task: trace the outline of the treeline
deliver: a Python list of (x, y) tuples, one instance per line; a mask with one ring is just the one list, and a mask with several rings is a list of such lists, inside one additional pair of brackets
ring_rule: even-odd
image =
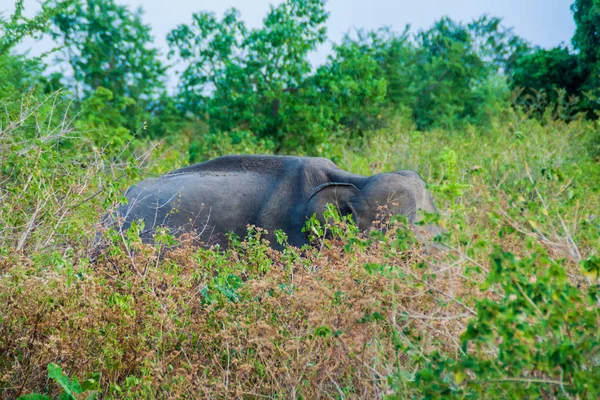
[[(27, 92), (42, 97), (60, 89), (64, 113), (78, 113), (77, 122), (95, 144), (117, 153), (131, 138), (186, 138), (191, 162), (202, 157), (207, 142), (224, 138), (234, 143), (245, 141), (273, 151), (330, 155), (332, 144), (359, 138), (393, 123), (397, 118), (410, 119), (420, 131), (440, 127), (452, 130), (471, 125), (486, 126), (509, 105), (521, 107), (535, 117), (550, 111), (567, 120), (583, 114), (588, 118), (597, 118), (600, 107), (600, 6), (596, 0), (575, 0), (571, 8), (577, 26), (571, 49), (563, 46), (548, 50), (533, 46), (502, 25), (499, 18), (485, 16), (466, 24), (444, 17), (427, 30), (395, 32), (387, 28), (349, 33), (333, 49), (325, 64), (313, 69), (308, 59), (309, 53), (327, 40), (325, 0), (287, 0), (270, 8), (260, 28), (248, 28), (235, 8), (220, 16), (210, 12), (195, 12), (188, 23), (176, 27), (168, 34), (169, 66), (162, 62), (154, 45), (150, 26), (144, 22), (142, 10), (132, 10), (112, 0), (46, 0), (35, 18), (25, 18), (22, 0), (18, 0), (14, 14), (0, 21), (0, 99), (9, 113), (19, 111), (10, 107)], [(26, 36), (37, 36), (48, 34), (58, 43), (52, 54), (36, 59), (16, 52), (15, 48)], [(168, 93), (165, 79), (172, 69), (180, 71), (176, 93)], [(66, 74), (47, 67), (51, 58), (53, 65), (68, 66)]]

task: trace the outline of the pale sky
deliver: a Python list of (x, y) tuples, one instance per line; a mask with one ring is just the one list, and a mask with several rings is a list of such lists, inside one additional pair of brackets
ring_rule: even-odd
[[(562, 43), (569, 44), (575, 28), (570, 7), (572, 0), (368, 0), (329, 0), (326, 7), (330, 14), (327, 25), (329, 41), (339, 42), (343, 34), (355, 28), (376, 29), (383, 26), (391, 26), (395, 31), (402, 32), (406, 24), (410, 24), (413, 30), (428, 29), (437, 20), (443, 16), (448, 16), (455, 20), (467, 22), (485, 14), (502, 18), (505, 26), (513, 27), (515, 33), (533, 44), (548, 48), (556, 46)], [(250, 28), (260, 26), (263, 18), (269, 10), (269, 4), (280, 2), (271, 0), (228, 0), (213, 1), (199, 0), (195, 1), (183, 0), (122, 0), (121, 4), (129, 4), (134, 7), (142, 6), (146, 14), (146, 20), (151, 24), (158, 45), (167, 53), (166, 34), (180, 23), (191, 23), (191, 13), (203, 10), (210, 10), (221, 16), (226, 9), (234, 7), (240, 10), (242, 17)], [(324, 61), (331, 45), (325, 45), (310, 59), (318, 65)]]
[[(329, 0), (326, 7), (330, 14), (327, 25), (329, 42), (338, 42), (343, 34), (356, 28), (374, 29), (384, 26), (391, 26), (395, 31), (402, 32), (406, 24), (410, 24), (414, 32), (431, 27), (434, 21), (446, 15), (457, 21), (467, 22), (484, 14), (501, 17), (505, 26), (513, 27), (515, 33), (533, 44), (548, 48), (563, 44), (569, 45), (575, 28), (570, 7), (574, 0), (369, 0)], [(166, 39), (167, 33), (181, 23), (191, 23), (191, 13), (204, 10), (214, 11), (220, 17), (226, 9), (234, 7), (240, 10), (242, 17), (249, 27), (256, 27), (260, 25), (271, 3), (280, 3), (276, 0), (221, 0), (217, 1), (195, 0), (117, 0), (117, 3), (127, 5), (133, 8), (142, 7), (145, 11), (144, 21), (151, 25), (155, 43), (165, 57), (168, 50)], [(30, 50), (32, 54), (38, 54), (51, 48), (51, 43), (46, 40), (41, 42), (29, 41), (17, 49), (21, 51)], [(310, 56), (311, 61), (316, 65), (323, 63), (331, 47), (329, 43)], [(0, 0), (0, 12), (6, 16), (14, 10), (14, 0)], [(40, 8), (37, 0), (25, 0), (26, 14), (30, 15)]]

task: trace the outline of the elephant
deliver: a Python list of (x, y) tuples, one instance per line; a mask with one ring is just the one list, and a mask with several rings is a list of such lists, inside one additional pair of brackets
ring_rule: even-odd
[(226, 249), (228, 242), (227, 233), (232, 232), (240, 237), (245, 237), (248, 225), (264, 228), (266, 237), (274, 248), (281, 248), (275, 239), (275, 230), (282, 230), (287, 236), (289, 245), (300, 247), (308, 243), (307, 234), (302, 231), (308, 219), (314, 214), (324, 223), (324, 210), (327, 203), (335, 204), (341, 215), (351, 214), (360, 231), (368, 231), (378, 214), (378, 207), (386, 205), (391, 213), (406, 215), (410, 224), (419, 221), (418, 209), (434, 214), (438, 212), (424, 182), (417, 172), (406, 170), (369, 176), (357, 175), (338, 168), (334, 163), (326, 158), (266, 155), (228, 155), (176, 170), (159, 177), (146, 179), (126, 191), (127, 204), (121, 204), (107, 221), (121, 232), (129, 228), (133, 221), (143, 220), (144, 226), (140, 235), (143, 242), (151, 244), (157, 227), (168, 227), (173, 235), (191, 232), (202, 245), (207, 247), (215, 245)]

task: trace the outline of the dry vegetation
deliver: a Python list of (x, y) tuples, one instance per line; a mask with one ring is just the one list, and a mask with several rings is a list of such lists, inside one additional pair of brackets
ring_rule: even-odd
[[(99, 371), (99, 393), (106, 398), (354, 398), (467, 396), (496, 396), (513, 391), (527, 396), (592, 398), (597, 392), (589, 376), (598, 376), (599, 343), (597, 298), (598, 229), (598, 164), (588, 152), (588, 140), (598, 131), (594, 122), (535, 121), (512, 111), (490, 132), (415, 132), (412, 125), (401, 121), (394, 129), (332, 155), (340, 166), (362, 174), (409, 167), (420, 171), (435, 194), (446, 233), (441, 239), (447, 247), (444, 251), (429, 238), (420, 241), (402, 221), (385, 222), (387, 230), (360, 237), (344, 219), (327, 228), (333, 235), (317, 235), (315, 246), (303, 250), (288, 248), (282, 253), (269, 249), (256, 229), (226, 252), (193, 248), (182, 240), (179, 246), (168, 248), (173, 238), (166, 233), (157, 247), (141, 246), (135, 232), (117, 239), (93, 257), (92, 244), (100, 216), (142, 172), (159, 173), (182, 163), (176, 146), (141, 143), (129, 145), (130, 164), (115, 165), (68, 125), (50, 129), (26, 106), (21, 117), (0, 133), (0, 191), (0, 397), (14, 398), (30, 393), (59, 394), (60, 386), (48, 378), (48, 364), (58, 364), (69, 376), (84, 379)], [(542, 356), (563, 345), (568, 338), (576, 353), (568, 353), (564, 362), (553, 365)], [(521, 347), (506, 348), (510, 328)], [(522, 318), (510, 307), (522, 300)], [(500, 353), (514, 350), (514, 365)], [(489, 335), (483, 331), (486, 323), (496, 324)], [(219, 151), (236, 152), (236, 146), (225, 145)], [(485, 314), (495, 303), (500, 307), (496, 314)], [(513, 270), (508, 252), (516, 256)], [(457, 360), (469, 359), (468, 369)], [(564, 326), (552, 324), (555, 315)]]
[(472, 308), (453, 298), (472, 291), (450, 268), (439, 272), (440, 277), (430, 284), (422, 279), (440, 268), (414, 268), (414, 263), (422, 257), (418, 248), (403, 252), (402, 257), (389, 257), (389, 271), (370, 273), (363, 265), (383, 262), (377, 243), (362, 251), (345, 252), (339, 242), (320, 253), (314, 250), (292, 261), (259, 245), (226, 255), (184, 247), (168, 252), (160, 262), (156, 262), (156, 253), (147, 248), (132, 258), (111, 256), (68, 279), (55, 272), (34, 278), (23, 272), (34, 268), (26, 258), (3, 266), (3, 273), (11, 276), (11, 280), (2, 282), (1, 293), (11, 300), (2, 312), (12, 316), (9, 324), (2, 325), (2, 333), (11, 359), (17, 360), (3, 378), (14, 384), (9, 396), (44, 390), (47, 363), (54, 362), (82, 376), (87, 372), (102, 371), (102, 387), (120, 381), (125, 398), (136, 393), (150, 397), (203, 398), (211, 396), (238, 397), (244, 395), (275, 394), (314, 397), (336, 397), (350, 390), (356, 397), (371, 398), (385, 390), (386, 379), (398, 362), (400, 367), (408, 367), (409, 360), (394, 351), (393, 331), (410, 327), (413, 346), (426, 353), (441, 346), (455, 352), (466, 319), (473, 314)]

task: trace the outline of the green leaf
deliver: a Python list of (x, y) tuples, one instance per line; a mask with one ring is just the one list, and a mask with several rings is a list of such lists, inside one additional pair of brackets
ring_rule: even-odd
[(315, 329), (314, 334), (316, 335), (314, 336), (327, 337), (332, 335), (332, 331), (329, 327), (325, 326), (320, 326), (316, 328)]
[(75, 400), (75, 397), (72, 395), (64, 391), (60, 393), (57, 399), (58, 400)]
[(28, 394), (26, 395), (21, 396), (16, 400), (52, 400), (52, 398), (46, 395), (38, 394)]
[(463, 371), (456, 371), (454, 377), (455, 383), (459, 385), (462, 383), (467, 376)]
[(100, 388), (100, 382), (101, 374), (97, 372), (92, 374), (92, 377), (87, 379), (82, 382), (81, 387), (84, 392), (86, 391), (90, 391), (99, 390)]
[(56, 381), (69, 396), (71, 396), (74, 394), (78, 394), (84, 392), (76, 377), (71, 381), (66, 374), (64, 374), (60, 366), (53, 363), (48, 364), (48, 377)]

